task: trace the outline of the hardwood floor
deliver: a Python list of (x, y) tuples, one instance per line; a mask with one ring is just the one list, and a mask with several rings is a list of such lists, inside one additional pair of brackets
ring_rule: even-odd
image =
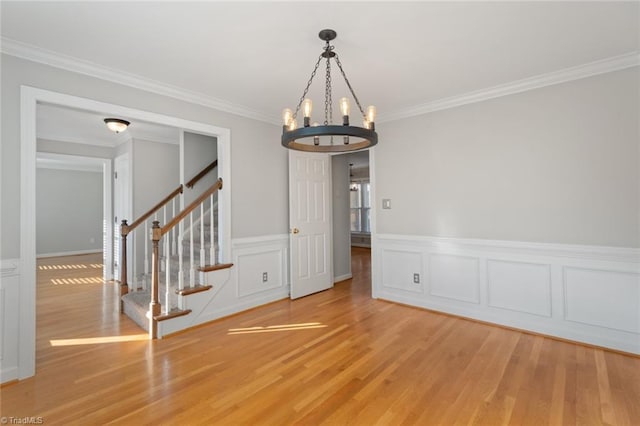
[(438, 425), (461, 424), (496, 425), (640, 424), (640, 358), (500, 328), (370, 298), (370, 259), (367, 249), (354, 249), (353, 261), (354, 279), (339, 283), (330, 290), (295, 301), (283, 300), (158, 341), (145, 341), (143, 331), (127, 318), (117, 313), (116, 284), (102, 283), (99, 259), (86, 256), (40, 260), (37, 289), (37, 376), (1, 388), (2, 416), (42, 416), (45, 424), (209, 424), (232, 425), (340, 424)]

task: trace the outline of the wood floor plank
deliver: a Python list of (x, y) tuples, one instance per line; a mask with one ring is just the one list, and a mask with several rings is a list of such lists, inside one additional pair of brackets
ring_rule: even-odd
[(354, 249), (352, 267), (354, 278), (337, 284), (333, 289), (294, 301), (283, 300), (157, 341), (147, 341), (145, 332), (118, 311), (117, 284), (103, 282), (99, 254), (45, 259), (38, 261), (37, 304), (37, 376), (0, 388), (1, 416), (43, 416), (45, 424), (87, 424), (346, 425), (420, 425), (443, 424), (505, 425), (569, 425), (640, 425), (640, 358), (492, 326), (371, 298), (370, 255), (367, 249)]

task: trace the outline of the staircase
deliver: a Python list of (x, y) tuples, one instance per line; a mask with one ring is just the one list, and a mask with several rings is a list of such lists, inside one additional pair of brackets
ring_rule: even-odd
[[(213, 232), (213, 252), (214, 260), (218, 258), (219, 249), (217, 234), (217, 205), (215, 203), (213, 213), (214, 220), (212, 226), (210, 211), (205, 211), (204, 220), (197, 222), (189, 229), (183, 231), (182, 238), (178, 237), (182, 242), (182, 253), (170, 253), (167, 266), (167, 259), (164, 255), (160, 260), (160, 269), (158, 290), (159, 298), (167, 308), (165, 314), (172, 317), (188, 314), (183, 298), (212, 289), (213, 285), (206, 282), (207, 276), (202, 267), (210, 264), (212, 234)], [(143, 329), (149, 332), (149, 319), (147, 314), (151, 300), (151, 273), (141, 273), (136, 281), (141, 286), (138, 291), (130, 292), (122, 296), (123, 308), (123, 313), (127, 315)], [(169, 286), (167, 286), (167, 268), (169, 272)], [(203, 261), (201, 264), (201, 253), (205, 253)]]
[[(222, 190), (222, 180), (218, 179), (216, 183), (202, 193), (199, 197), (183, 210), (175, 214), (175, 201), (177, 196), (183, 193), (182, 185), (171, 193), (167, 197), (130, 225), (124, 220), (121, 227), (122, 240), (121, 245), (121, 311), (149, 333), (150, 338), (157, 338), (158, 323), (191, 314), (190, 304), (197, 307), (200, 303), (190, 303), (188, 299), (200, 298), (204, 300), (212, 295), (204, 295), (214, 289), (214, 283), (208, 282), (211, 272), (229, 268), (234, 265), (221, 262), (220, 249), (218, 241), (218, 216), (217, 191)], [(141, 224), (139, 236), (144, 240), (144, 272), (138, 274), (134, 265), (133, 282), (130, 286), (127, 280), (127, 237)], [(193, 188), (194, 183), (215, 166), (215, 162), (206, 168), (186, 185)], [(166, 224), (161, 227), (158, 218), (160, 214)], [(168, 208), (173, 200), (173, 211)]]

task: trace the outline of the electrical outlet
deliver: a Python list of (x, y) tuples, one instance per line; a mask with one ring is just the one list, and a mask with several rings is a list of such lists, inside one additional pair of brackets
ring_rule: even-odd
[(413, 276), (413, 281), (415, 284), (419, 284), (420, 282), (420, 275), (418, 273), (414, 273)]
[(385, 209), (391, 209), (391, 200), (389, 199), (383, 199), (382, 202), (382, 208)]
[(263, 283), (268, 281), (268, 274), (267, 272), (263, 272), (262, 277), (262, 281)]

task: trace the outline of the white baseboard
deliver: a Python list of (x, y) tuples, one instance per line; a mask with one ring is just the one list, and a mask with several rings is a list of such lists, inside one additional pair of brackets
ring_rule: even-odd
[(102, 253), (102, 250), (92, 249), (87, 249), (89, 250), (69, 251), (64, 252), (48, 253), (38, 254), (37, 253), (36, 258), (42, 258), (57, 257), (77, 255), (90, 254), (98, 253)]
[(346, 274), (334, 277), (334, 281), (333, 282), (335, 283), (350, 279), (352, 278), (352, 274), (351, 273), (347, 273), (349, 274)]
[(444, 238), (389, 235), (378, 235), (375, 242), (373, 291), (374, 297), (562, 338), (633, 353), (640, 354), (640, 249), (626, 248)]

